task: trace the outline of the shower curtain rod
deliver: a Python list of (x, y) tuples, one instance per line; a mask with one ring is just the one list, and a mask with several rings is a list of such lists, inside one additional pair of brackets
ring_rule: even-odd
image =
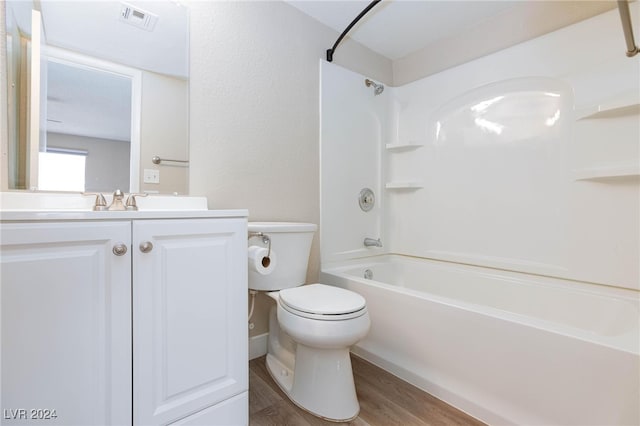
[[(629, 8), (628, 0), (617, 0), (617, 3), (623, 29), (625, 40), (627, 47), (626, 55), (629, 57), (633, 57), (640, 52), (640, 48), (635, 45), (632, 23)], [(327, 49), (326, 56), (328, 62), (332, 62), (333, 58), (333, 53), (341, 41), (356, 23), (377, 4), (382, 0), (374, 0), (351, 22), (338, 38), (331, 49)]]
[(331, 49), (327, 49), (326, 53), (327, 61), (332, 63), (333, 58), (333, 54), (338, 45), (345, 36), (357, 22), (377, 4), (382, 0), (374, 0), (352, 21), (342, 33), (336, 41)]
[(635, 45), (632, 23), (630, 14), (629, 5), (627, 0), (618, 0), (617, 3), (620, 15), (622, 25), (627, 48), (626, 56), (632, 57), (639, 53), (640, 49)]

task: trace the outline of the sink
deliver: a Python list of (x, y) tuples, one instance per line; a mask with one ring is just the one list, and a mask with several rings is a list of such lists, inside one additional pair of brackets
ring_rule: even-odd
[[(84, 196), (80, 193), (31, 192), (27, 191), (11, 191), (7, 192), (0, 192), (0, 211), (80, 211), (84, 212), (92, 211), (95, 201), (95, 196)], [(136, 199), (139, 211), (162, 211), (207, 210), (207, 197), (178, 196), (170, 195), (149, 195), (145, 197), (140, 197)], [(104, 194), (108, 204), (111, 204), (112, 194)]]

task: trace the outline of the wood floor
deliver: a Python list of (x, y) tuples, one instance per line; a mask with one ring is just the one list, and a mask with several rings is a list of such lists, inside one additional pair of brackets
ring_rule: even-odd
[[(352, 363), (356, 388), (361, 408), (359, 416), (350, 423), (338, 423), (357, 426), (420, 425), (484, 425), (481, 422), (360, 358), (352, 355)], [(263, 425), (334, 425), (338, 424), (320, 419), (295, 406), (279, 388), (267, 372), (264, 356), (250, 361), (249, 378), (249, 411), (250, 425), (258, 426)]]

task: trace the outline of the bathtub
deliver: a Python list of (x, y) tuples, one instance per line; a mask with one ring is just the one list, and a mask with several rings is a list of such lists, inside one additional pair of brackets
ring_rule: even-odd
[(371, 329), (367, 337), (353, 348), (353, 352), (488, 424), (569, 425), (640, 425), (639, 297), (637, 292), (610, 287), (459, 264), (393, 255), (384, 256), (321, 265), (320, 282), (356, 291), (366, 298), (371, 320)]

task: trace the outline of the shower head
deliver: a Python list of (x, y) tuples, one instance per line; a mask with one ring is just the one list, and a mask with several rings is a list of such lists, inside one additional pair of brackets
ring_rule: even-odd
[(374, 95), (378, 95), (382, 93), (384, 89), (384, 86), (381, 84), (376, 83), (373, 81), (369, 79), (365, 79), (365, 85), (368, 87), (374, 86)]

